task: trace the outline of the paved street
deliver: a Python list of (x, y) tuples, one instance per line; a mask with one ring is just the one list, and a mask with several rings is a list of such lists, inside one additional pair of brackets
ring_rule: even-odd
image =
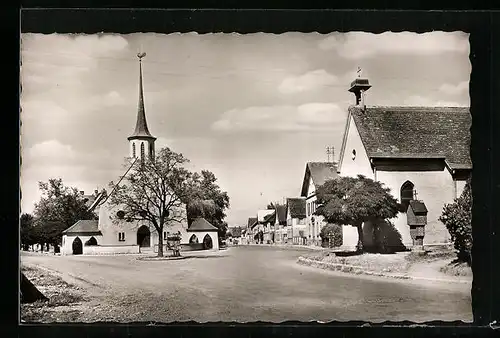
[(94, 320), (147, 321), (259, 321), (281, 322), (288, 320), (312, 321), (351, 320), (383, 321), (388, 320), (398, 321), (407, 320), (418, 322), (433, 320), (472, 320), (470, 286), (461, 284), (438, 284), (384, 279), (379, 277), (357, 276), (302, 266), (295, 263), (298, 257), (306, 251), (265, 247), (234, 247), (202, 258), (191, 258), (174, 261), (139, 261), (136, 256), (48, 256), (24, 254), (20, 257), (22, 264), (37, 265), (60, 272), (64, 278), (86, 288), (93, 311)]

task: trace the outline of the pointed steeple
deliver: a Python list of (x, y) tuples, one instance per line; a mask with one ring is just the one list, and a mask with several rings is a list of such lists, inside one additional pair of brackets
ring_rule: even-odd
[(155, 140), (156, 138), (152, 136), (148, 129), (145, 112), (144, 103), (143, 85), (142, 76), (142, 59), (147, 53), (138, 53), (137, 55), (139, 59), (139, 97), (137, 118), (136, 125), (135, 129), (133, 133), (128, 139), (129, 141), (135, 139), (151, 139)]

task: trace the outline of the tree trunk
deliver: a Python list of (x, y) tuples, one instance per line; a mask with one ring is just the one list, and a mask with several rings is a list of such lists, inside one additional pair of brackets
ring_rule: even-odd
[(158, 230), (158, 257), (163, 257), (163, 225), (161, 225)]
[(358, 233), (358, 241), (357, 246), (356, 248), (358, 252), (362, 253), (364, 249), (363, 238), (363, 232), (362, 223), (358, 223), (360, 224), (356, 224), (357, 229)]

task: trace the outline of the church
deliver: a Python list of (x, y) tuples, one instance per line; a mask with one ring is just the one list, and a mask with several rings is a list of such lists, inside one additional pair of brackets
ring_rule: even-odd
[[(444, 205), (451, 202), (461, 194), (472, 171), (472, 164), (470, 154), (470, 137), (471, 117), (468, 107), (415, 107), (393, 106), (366, 106), (365, 101), (365, 93), (371, 86), (367, 78), (357, 78), (351, 84), (349, 91), (354, 94), (357, 104), (349, 106), (338, 166), (339, 176), (355, 177), (360, 174), (384, 184), (391, 192), (401, 205), (401, 210), (395, 219), (390, 220), (399, 234), (401, 244), (408, 248), (413, 245), (407, 213), (409, 206), (415, 201), (424, 206), (426, 221), (423, 245), (444, 244), (450, 243), (450, 236), (444, 224), (439, 221)], [(364, 242), (369, 245), (372, 240), (371, 224), (364, 224)], [(353, 247), (357, 241), (357, 233), (356, 236), (343, 240)]]
[[(98, 215), (98, 220), (80, 220), (63, 232), (61, 255), (88, 254), (132, 254), (157, 252), (159, 239), (157, 230), (148, 221), (137, 221), (128, 219), (120, 207), (112, 207), (107, 200), (114, 193), (103, 190), (94, 194), (90, 199), (91, 203), (89, 208)], [(165, 224), (163, 236), (164, 244), (163, 252), (168, 253), (167, 237), (171, 234), (179, 234), (181, 239), (181, 251), (196, 250), (219, 250), (218, 229), (203, 218), (197, 218), (188, 226), (185, 207), (172, 211), (185, 220), (181, 223)], [(134, 132), (128, 137), (129, 149), (129, 158), (138, 159), (154, 158), (156, 138), (150, 132), (147, 125), (144, 101), (142, 66), (142, 59), (146, 53), (138, 54), (139, 60), (139, 99), (136, 124)]]

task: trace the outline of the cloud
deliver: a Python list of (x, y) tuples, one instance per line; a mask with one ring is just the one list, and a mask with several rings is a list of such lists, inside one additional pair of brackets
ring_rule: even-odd
[(320, 41), (319, 48), (323, 50), (336, 50), (339, 55), (348, 59), (361, 59), (379, 55), (433, 55), (448, 52), (459, 52), (464, 53), (469, 51), (468, 34), (460, 32), (455, 32), (451, 33), (447, 32), (436, 31), (437, 32), (420, 33), (422, 34), (407, 32), (396, 33), (388, 32), (377, 34), (360, 32), (338, 33), (332, 35)]
[(245, 130), (256, 131), (314, 131), (331, 130), (337, 123), (343, 123), (345, 117), (345, 113), (338, 105), (331, 103), (309, 103), (298, 106), (283, 105), (281, 106), (272, 106), (250, 107), (242, 109), (233, 109), (225, 112), (219, 120), (212, 124), (212, 129), (218, 131), (241, 131)]
[(54, 163), (55, 162), (65, 162), (69, 160), (73, 160), (76, 156), (75, 152), (70, 145), (63, 144), (56, 140), (49, 140), (39, 143), (38, 143), (22, 152), (24, 156), (23, 157), (23, 163), (29, 162), (30, 164), (33, 162)]
[(329, 73), (323, 69), (319, 69), (317, 70), (311, 71), (299, 76), (290, 76), (284, 79), (279, 86), (279, 91), (284, 94), (292, 94), (307, 91), (314, 90), (324, 86), (335, 84), (338, 82), (338, 78), (336, 76)]
[(104, 97), (102, 102), (107, 106), (112, 106), (123, 105), (129, 102), (119, 93), (116, 91), (112, 91), (107, 94)]
[(466, 106), (465, 104), (461, 104), (457, 102), (453, 101), (434, 100), (424, 97), (418, 95), (414, 95), (409, 97), (404, 100), (404, 105), (411, 106), (420, 106), (435, 107), (433, 106), (442, 107), (459, 107)]
[(447, 83), (440, 86), (439, 90), (449, 95), (456, 95), (461, 94), (464, 92), (468, 91), (469, 87), (469, 81), (464, 81), (455, 85), (451, 84), (447, 84)]

